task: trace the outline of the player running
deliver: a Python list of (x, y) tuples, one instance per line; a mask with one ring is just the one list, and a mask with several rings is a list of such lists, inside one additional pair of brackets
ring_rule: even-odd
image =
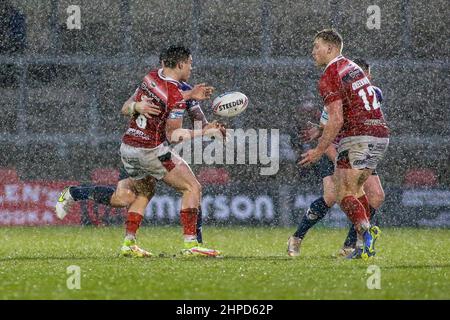
[[(335, 187), (333, 179), (334, 169), (334, 161), (337, 154), (336, 149), (336, 145), (332, 145), (327, 150), (326, 155), (322, 156), (317, 164), (318, 171), (323, 181), (323, 196), (313, 201), (300, 222), (296, 231), (288, 240), (288, 246), (287, 251), (289, 256), (299, 256), (301, 243), (308, 231), (316, 224), (325, 217), (329, 210), (336, 203), (336, 196)], [(370, 221), (378, 209), (384, 201), (384, 191), (376, 170), (373, 170), (372, 174), (364, 184), (364, 190), (369, 200), (370, 214)], [(319, 138), (328, 120), (328, 113), (324, 109), (320, 119), (320, 125), (311, 124), (308, 129), (302, 131), (302, 138), (307, 142), (314, 140)], [(347, 256), (352, 253), (355, 249), (357, 238), (355, 227), (352, 225), (344, 242), (343, 246), (339, 251), (339, 256)], [(362, 69), (369, 80), (372, 80), (370, 66), (364, 59), (355, 59), (354, 62)], [(374, 86), (378, 102), (381, 104), (383, 97), (381, 90)]]
[[(127, 233), (122, 250), (122, 254), (151, 255), (137, 246), (135, 235), (142, 219), (145, 208), (149, 201), (148, 193), (149, 185), (147, 180), (150, 176), (163, 181), (183, 193), (182, 202), (182, 209), (180, 215), (184, 230), (185, 248), (183, 252), (187, 254), (213, 256), (218, 255), (218, 251), (201, 247), (197, 241), (196, 230), (198, 210), (200, 204), (201, 188), (189, 167), (179, 156), (170, 149), (166, 140), (174, 142), (203, 135), (208, 131), (215, 131), (209, 134), (218, 134), (222, 136), (223, 129), (216, 123), (208, 124), (201, 130), (194, 131), (181, 128), (182, 120), (186, 104), (180, 91), (183, 82), (189, 78), (191, 70), (192, 58), (188, 49), (181, 47), (171, 47), (165, 52), (163, 68), (151, 71), (144, 79), (143, 83), (137, 91), (131, 103), (126, 103), (122, 109), (123, 113), (133, 115), (128, 129), (123, 138), (121, 149), (122, 162), (133, 181), (133, 186), (136, 192), (136, 196), (130, 205), (127, 221)], [(162, 112), (158, 115), (149, 118), (141, 114), (135, 114), (137, 103), (147, 99), (161, 108)]]
[(362, 187), (386, 152), (389, 142), (389, 130), (385, 122), (375, 90), (361, 68), (352, 61), (341, 55), (343, 43), (341, 35), (332, 29), (325, 29), (315, 36), (312, 54), (317, 66), (324, 67), (324, 71), (319, 82), (319, 90), (329, 117), (317, 146), (302, 155), (301, 165), (308, 165), (318, 161), (337, 137), (339, 137), (335, 174), (336, 199), (342, 209), (354, 225), (358, 236), (355, 251), (348, 257), (367, 259), (375, 254), (375, 242), (381, 232), (377, 226), (371, 226), (369, 219), (370, 212), (368, 199)]
[[(62, 191), (55, 208), (57, 216), (62, 220), (67, 215), (74, 202), (78, 201), (91, 200), (97, 203), (110, 206), (116, 208), (121, 208), (128, 207), (135, 200), (137, 192), (134, 187), (134, 183), (122, 166), (120, 169), (119, 180), (116, 187), (103, 185), (77, 186), (68, 186)], [(204, 128), (208, 124), (207, 120), (198, 101), (209, 99), (215, 88), (202, 84), (196, 85), (193, 87), (183, 81), (180, 88), (186, 103), (187, 111), (192, 123), (199, 120)], [(160, 108), (145, 99), (144, 101), (136, 102), (135, 109), (137, 113), (142, 114), (149, 118), (159, 115), (161, 112)], [(199, 207), (197, 226), (197, 241), (201, 244), (203, 243), (202, 230), (202, 216), (201, 207)], [(156, 186), (156, 179), (150, 176), (145, 183), (149, 185), (147, 197), (150, 199), (153, 197)], [(135, 94), (124, 103), (123, 108), (126, 109), (134, 102)]]

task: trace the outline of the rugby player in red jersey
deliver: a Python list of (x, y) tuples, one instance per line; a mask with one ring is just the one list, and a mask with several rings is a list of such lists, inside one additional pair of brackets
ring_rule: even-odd
[[(121, 208), (128, 207), (135, 200), (137, 192), (134, 186), (135, 182), (129, 176), (122, 166), (120, 170), (117, 186), (103, 185), (73, 186), (65, 187), (61, 193), (56, 204), (55, 209), (58, 218), (64, 219), (72, 206), (77, 201), (82, 201), (91, 200), (97, 203), (117, 208)], [(200, 106), (199, 101), (209, 99), (214, 89), (214, 88), (205, 84), (198, 84), (193, 87), (183, 81), (180, 88), (187, 105), (187, 113), (193, 125), (197, 121), (202, 122), (202, 127), (206, 126), (208, 122)], [(143, 114), (147, 117), (158, 116), (161, 112), (159, 107), (146, 100), (134, 103), (135, 98), (134, 94), (124, 103), (123, 108), (128, 111), (130, 104), (135, 103), (135, 113)], [(153, 197), (156, 186), (156, 179), (150, 176), (146, 178), (146, 195), (149, 200)], [(201, 244), (203, 243), (202, 230), (202, 216), (201, 207), (199, 207), (197, 222), (197, 241)]]
[[(220, 252), (199, 246), (196, 234), (196, 228), (198, 211), (201, 201), (201, 187), (187, 163), (169, 147), (169, 143), (175, 143), (207, 134), (224, 136), (218, 125), (214, 123), (206, 125), (202, 130), (191, 130), (182, 128), (183, 115), (186, 109), (186, 103), (180, 91), (181, 82), (189, 80), (192, 68), (192, 57), (189, 48), (177, 46), (172, 46), (165, 51), (162, 69), (150, 71), (145, 77), (135, 96), (135, 101), (149, 100), (161, 109), (161, 114), (148, 118), (143, 115), (136, 115), (130, 120), (129, 127), (123, 137), (120, 149), (122, 161), (125, 169), (132, 179), (138, 182), (150, 176), (162, 181), (182, 193), (180, 217), (183, 229), (185, 247), (182, 253), (190, 255), (217, 256)], [(136, 244), (135, 233), (141, 222), (146, 207), (149, 201), (143, 191), (128, 208), (127, 233), (122, 249), (124, 255), (135, 250), (142, 251)], [(134, 114), (135, 105), (133, 103), (121, 109), (124, 114)], [(145, 183), (142, 184), (145, 191)]]
[[(126, 102), (121, 110), (124, 115), (133, 115), (122, 141), (121, 150), (122, 161), (127, 172), (132, 180), (134, 200), (129, 207), (126, 225), (126, 237), (121, 251), (122, 255), (127, 255), (140, 257), (152, 255), (136, 245), (136, 232), (142, 220), (144, 212), (153, 192), (154, 186), (154, 179), (162, 180), (182, 193), (182, 205), (180, 216), (184, 231), (185, 247), (182, 253), (191, 255), (218, 256), (218, 251), (205, 248), (198, 244), (196, 231), (198, 210), (200, 203), (201, 187), (187, 164), (175, 153), (169, 147), (169, 143), (177, 142), (206, 134), (223, 137), (225, 132), (223, 126), (215, 122), (203, 125), (203, 130), (194, 131), (181, 128), (186, 103), (180, 90), (186, 90), (186, 83), (191, 71), (192, 57), (188, 48), (180, 47), (169, 47), (162, 55), (162, 69), (151, 71), (145, 78), (133, 97)], [(212, 88), (202, 85), (193, 87), (187, 95), (191, 98), (197, 99), (199, 91), (206, 95), (210, 94)], [(145, 100), (158, 107), (161, 112), (156, 115), (154, 111), (147, 114), (136, 108)], [(126, 181), (131, 179), (120, 180)]]
[(322, 98), (329, 117), (317, 146), (302, 155), (301, 165), (307, 165), (319, 160), (333, 142), (338, 138), (338, 143), (335, 175), (336, 199), (342, 209), (354, 225), (358, 235), (356, 250), (348, 257), (367, 259), (375, 254), (374, 241), (379, 237), (380, 231), (377, 226), (371, 226), (369, 220), (370, 211), (368, 200), (363, 188), (364, 184), (386, 152), (389, 142), (389, 130), (385, 122), (375, 90), (361, 68), (341, 54), (343, 43), (341, 35), (333, 29), (326, 29), (321, 31), (315, 36), (312, 54), (317, 66), (325, 68), (319, 82), (319, 92)]
[[(309, 230), (316, 224), (324, 218), (330, 209), (336, 203), (336, 195), (333, 175), (335, 170), (334, 165), (334, 161), (336, 157), (336, 145), (333, 143), (317, 163), (315, 168), (322, 179), (323, 183), (323, 195), (311, 203), (293, 235), (289, 237), (287, 251), (289, 256), (295, 257), (300, 255), (300, 247), (303, 240)], [(364, 184), (364, 189), (369, 201), (370, 211), (370, 215), (369, 219), (372, 220), (377, 210), (384, 201), (385, 196), (381, 181), (375, 169)], [(302, 131), (302, 141), (307, 142), (317, 139), (321, 136), (323, 128), (326, 124), (328, 120), (328, 113), (324, 109), (320, 118), (320, 125), (309, 123), (308, 128)], [(355, 250), (357, 239), (357, 235), (354, 225), (351, 225), (343, 246), (339, 251), (338, 256), (347, 256)], [(361, 67), (368, 79), (372, 80), (370, 65), (363, 59), (358, 58), (353, 60), (357, 65)], [(383, 100), (382, 91), (378, 87), (374, 87), (377, 94), (377, 99), (380, 104)]]

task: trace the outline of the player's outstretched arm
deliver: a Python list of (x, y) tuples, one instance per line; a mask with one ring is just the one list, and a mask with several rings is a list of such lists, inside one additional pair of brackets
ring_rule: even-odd
[(303, 142), (310, 142), (317, 139), (322, 135), (323, 129), (323, 124), (318, 125), (308, 121), (307, 126), (305, 129), (301, 130), (301, 138)]
[(324, 127), (323, 133), (319, 139), (319, 142), (316, 149), (323, 154), (331, 144), (336, 138), (343, 125), (343, 115), (342, 100), (337, 100), (327, 105), (329, 119), (327, 123)]
[(323, 133), (319, 140), (317, 147), (308, 151), (302, 155), (302, 160), (298, 163), (301, 165), (308, 165), (315, 162), (319, 160), (321, 156), (325, 153), (327, 149), (335, 139), (342, 127), (343, 123), (343, 119), (342, 100), (337, 100), (327, 105), (329, 115), (329, 119), (327, 123), (324, 127)]
[(225, 130), (224, 126), (216, 121), (209, 123), (200, 130), (193, 129), (195, 130), (186, 129), (182, 128), (182, 118), (177, 119), (168, 119), (166, 122), (166, 135), (168, 139), (171, 143), (177, 143), (198, 137), (203, 136), (220, 136), (225, 137)]
[(208, 123), (208, 121), (205, 116), (202, 109), (201, 109), (200, 105), (197, 104), (197, 105), (187, 110), (189, 117), (192, 123), (193, 124), (198, 121), (199, 121), (202, 123), (202, 127), (206, 126)]
[(209, 86), (205, 83), (201, 83), (196, 85), (191, 89), (193, 90), (187, 90), (182, 92), (183, 98), (186, 100), (195, 100), (200, 101), (210, 99), (212, 94), (214, 91), (214, 87), (210, 86)]

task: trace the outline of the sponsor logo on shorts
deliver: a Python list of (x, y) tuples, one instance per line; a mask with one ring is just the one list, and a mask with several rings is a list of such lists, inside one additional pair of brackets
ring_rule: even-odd
[(356, 166), (365, 165), (367, 162), (367, 160), (355, 160), (354, 162), (353, 160), (353, 165)]

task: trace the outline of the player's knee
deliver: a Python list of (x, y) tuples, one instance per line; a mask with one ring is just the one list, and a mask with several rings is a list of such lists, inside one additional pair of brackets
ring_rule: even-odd
[(343, 192), (338, 192), (336, 195), (336, 203), (339, 205), (341, 205), (342, 201), (345, 197), (353, 195), (349, 192), (347, 192), (341, 191)]
[(385, 200), (385, 194), (383, 190), (378, 190), (375, 192), (371, 193), (369, 199), (370, 206), (376, 209), (380, 207)]
[(336, 194), (333, 192), (328, 192), (330, 193), (325, 192), (323, 196), (324, 200), (329, 208), (330, 207), (331, 207), (336, 203), (337, 199)]
[(145, 194), (145, 195), (148, 199), (152, 199), (155, 193), (154, 189), (150, 190), (148, 190)]
[(324, 184), (324, 191), (323, 196), (324, 200), (329, 207), (331, 207), (336, 203), (337, 199), (337, 195), (334, 185), (330, 186), (329, 185), (325, 186)]
[(376, 197), (380, 205), (385, 201), (385, 194), (383, 190), (379, 190), (378, 194), (377, 192), (377, 197)]
[(118, 201), (120, 201), (123, 205), (128, 206), (135, 201), (136, 197), (136, 196), (132, 191), (128, 190), (118, 190), (116, 193), (116, 197)]
[(188, 193), (192, 194), (201, 195), (202, 189), (202, 188), (199, 182), (195, 179), (193, 180), (188, 182), (182, 187), (180, 191), (184, 193)]
[(202, 187), (200, 183), (196, 180), (190, 183), (190, 191), (196, 194), (201, 195), (202, 191)]

